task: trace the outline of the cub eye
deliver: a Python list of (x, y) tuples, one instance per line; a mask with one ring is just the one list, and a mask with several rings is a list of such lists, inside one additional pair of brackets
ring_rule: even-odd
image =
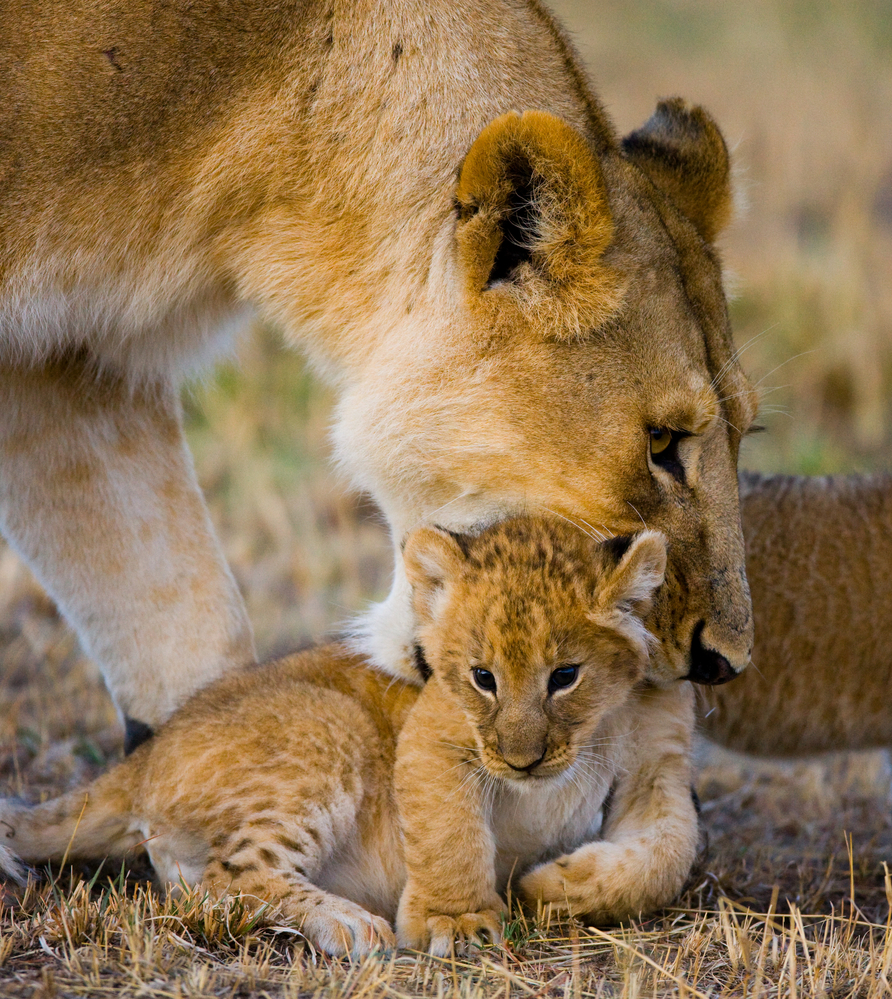
[(678, 449), (679, 442), (685, 438), (691, 436), (688, 432), (662, 428), (650, 428), (649, 433), (650, 440), (649, 447), (651, 460), (656, 465), (667, 471), (681, 481), (685, 481), (684, 467), (679, 458)]
[(549, 678), (548, 687), (549, 693), (572, 686), (578, 676), (579, 670), (579, 666), (574, 664), (561, 667), (554, 670)]
[(479, 668), (473, 668), (472, 673), (474, 681), (478, 688), (484, 691), (491, 692), (496, 690), (496, 679), (492, 672)]

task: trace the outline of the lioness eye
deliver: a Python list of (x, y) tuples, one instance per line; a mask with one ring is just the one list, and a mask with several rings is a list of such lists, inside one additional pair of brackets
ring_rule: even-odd
[(691, 434), (663, 427), (649, 429), (650, 445), (650, 455), (652, 462), (667, 471), (683, 482), (685, 478), (684, 469), (679, 457), (678, 450), (679, 442)]
[(557, 690), (569, 687), (576, 681), (579, 671), (579, 665), (567, 665), (554, 670), (549, 679), (549, 692), (552, 693)]
[(496, 690), (496, 680), (494, 675), (490, 671), (479, 668), (472, 669), (472, 675), (475, 683), (481, 690), (491, 692)]
[(651, 455), (654, 456), (663, 452), (672, 444), (673, 438), (672, 432), (666, 428), (653, 428), (649, 431), (650, 435), (650, 445)]

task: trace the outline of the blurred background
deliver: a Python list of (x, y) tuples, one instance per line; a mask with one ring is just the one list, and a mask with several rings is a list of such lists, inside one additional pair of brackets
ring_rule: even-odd
[(733, 155), (743, 210), (722, 242), (735, 296), (731, 311), (744, 366), (764, 390), (763, 416), (770, 433), (749, 441), (742, 465), (762, 470), (816, 473), (888, 468), (892, 435), (890, 380), (892, 376), (892, 5), (886, 0), (749, 0), (741, 4), (714, 0), (658, 0), (644, 3), (559, 0), (554, 7), (567, 24), (600, 93), (624, 134), (648, 119), (656, 98), (679, 95), (705, 106), (717, 119)]
[[(623, 133), (642, 125), (660, 97), (682, 95), (714, 113), (733, 151), (744, 210), (721, 244), (734, 291), (733, 319), (744, 365), (764, 392), (762, 420), (769, 432), (746, 441), (744, 467), (815, 474), (891, 467), (892, 458), (892, 4), (885, 0), (750, 0), (743, 4), (720, 0), (560, 0), (553, 6), (568, 28), (606, 104)], [(188, 435), (217, 530), (247, 600), (262, 655), (284, 651), (340, 626), (368, 601), (385, 594), (389, 572), (388, 539), (374, 507), (349, 492), (327, 461), (332, 398), (306, 374), (301, 358), (284, 350), (272, 332), (262, 330), (243, 344), (238, 362), (222, 366), (186, 393)], [(119, 750), (119, 729), (96, 672), (16, 556), (0, 546), (0, 775), (11, 788), (65, 785)]]

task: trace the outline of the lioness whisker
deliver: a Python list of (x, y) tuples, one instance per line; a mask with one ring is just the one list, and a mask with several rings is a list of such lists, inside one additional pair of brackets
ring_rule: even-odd
[(776, 366), (763, 376), (755, 383), (754, 388), (758, 389), (766, 379), (781, 368), (795, 360), (815, 352), (817, 348), (809, 350), (803, 351), (788, 358)]
[(420, 523), (429, 523), (434, 516), (455, 503), (466, 497), (467, 493), (463, 492), (442, 504), (438, 507), (432, 510), (427, 511), (421, 519)]
[(774, 323), (761, 332), (752, 336), (743, 344), (735, 350), (718, 371), (710, 383), (710, 388), (716, 389), (720, 380), (727, 370), (738, 363), (740, 358), (746, 350), (780, 325), (778, 323)]
[(788, 409), (781, 407), (772, 407), (764, 410), (760, 410), (760, 417), (775, 415), (783, 415), (792, 419), (794, 419), (793, 414)]
[(601, 541), (605, 540), (608, 536), (612, 538), (615, 536), (614, 532), (602, 524), (603, 532), (599, 531), (583, 518), (579, 517), (580, 521), (586, 526), (590, 528), (598, 537)]
[[(757, 390), (760, 402), (769, 395), (786, 388), (790, 387), (789, 383), (784, 385), (773, 386), (769, 388)], [(745, 397), (750, 395), (751, 389), (747, 389), (718, 399), (716, 403), (721, 404), (738, 398)]]
[(625, 502), (635, 513), (639, 518), (645, 529), (648, 529), (648, 526), (645, 520), (641, 514), (631, 501), (626, 500)]
[[(606, 539), (596, 532), (590, 533), (582, 528), (576, 521), (561, 514), (549, 508), (545, 507), (544, 509), (549, 513), (561, 519), (577, 529), (584, 535), (598, 542), (602, 542)], [(594, 531), (593, 527), (591, 530)]]
[(737, 433), (738, 435), (742, 435), (743, 431), (726, 419), (720, 416), (714, 417), (719, 421), (724, 423)]

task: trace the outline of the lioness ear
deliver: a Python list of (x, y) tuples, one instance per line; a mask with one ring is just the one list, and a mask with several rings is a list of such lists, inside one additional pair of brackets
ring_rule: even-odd
[(424, 527), (411, 531), (403, 545), (403, 559), (407, 578), (413, 589), (413, 602), (418, 613), (428, 618), (433, 612), (437, 596), (444, 588), (449, 580), (456, 576), (465, 560), (466, 554), (462, 544), (462, 536), (436, 527)]
[(601, 547), (610, 562), (619, 555), (618, 563), (606, 569), (600, 584), (596, 599), (597, 608), (603, 611), (618, 610), (624, 613), (632, 613), (643, 618), (649, 609), (654, 592), (664, 581), (667, 560), (665, 535), (647, 529), (631, 539), (621, 537), (612, 539)]
[(613, 224), (600, 165), (581, 134), (558, 118), (539, 110), (505, 114), (488, 125), (475, 140), (462, 165), (455, 194), (458, 214), (456, 237), (459, 256), (470, 294), (479, 294), (498, 285), (510, 284), (541, 296), (544, 292), (573, 302), (573, 308), (581, 311), (580, 322), (595, 326), (614, 310), (619, 300), (619, 283), (614, 272), (600, 261), (613, 236)]
[(733, 203), (730, 179), (730, 159), (725, 142), (717, 126), (709, 114), (700, 106), (689, 108), (681, 98), (674, 98), (659, 103), (655, 112), (643, 127), (633, 132), (623, 140), (624, 152), (676, 206), (694, 225), (707, 242), (712, 242), (731, 219)]

